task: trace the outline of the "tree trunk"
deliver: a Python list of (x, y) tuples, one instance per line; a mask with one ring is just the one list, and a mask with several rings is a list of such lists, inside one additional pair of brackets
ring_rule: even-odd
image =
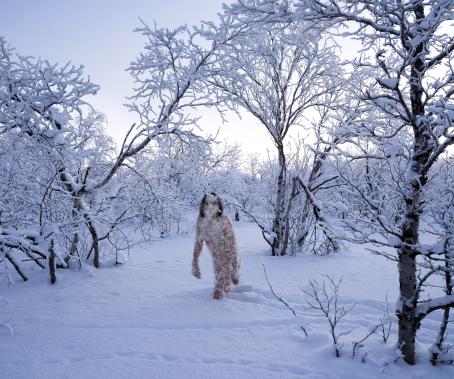
[(20, 275), (23, 280), (23, 281), (27, 281), (28, 279), (24, 272), (21, 269), (19, 265), (13, 258), (9, 253), (5, 253), (5, 257), (12, 265), (15, 268), (16, 272)]
[(98, 235), (97, 231), (92, 221), (87, 213), (84, 213), (84, 217), (86, 221), (87, 225), (88, 228), (92, 238), (92, 249), (94, 252), (94, 257), (93, 261), (95, 268), (99, 268), (100, 264), (99, 238)]
[(94, 263), (95, 268), (99, 268), (100, 264), (100, 256), (99, 245), (99, 241), (98, 237), (97, 232), (93, 225), (90, 223), (89, 229), (92, 236), (93, 243), (94, 257), (93, 263)]
[[(70, 252), (70, 256), (76, 256), (78, 255), (77, 250), (78, 252), (79, 235), (77, 229), (73, 235), (73, 239), (71, 245)], [(76, 198), (74, 200), (74, 204), (72, 213), (73, 219), (77, 219), (76, 218), (79, 213), (81, 209), (81, 203), (80, 199)], [(77, 225), (74, 225), (75, 228), (77, 228)]]
[(50, 243), (49, 256), (49, 272), (51, 284), (53, 284), (55, 283), (57, 278), (56, 275), (55, 253), (54, 244), (54, 240), (52, 239)]
[(300, 248), (303, 246), (309, 233), (309, 226), (308, 222), (309, 222), (308, 216), (309, 218), (309, 213), (310, 207), (312, 207), (311, 203), (308, 197), (306, 195), (306, 199), (305, 199), (303, 211), (301, 215), (302, 223), (303, 227), (299, 237), (298, 238), (297, 243)]
[[(425, 68), (423, 59), (425, 54), (422, 39), (416, 46), (412, 46), (413, 41), (409, 40), (403, 41), (412, 58), (411, 63), (410, 86), (410, 96), (412, 115), (412, 125), (414, 137), (414, 147), (413, 156), (409, 164), (405, 186), (405, 212), (401, 228), (402, 234), (402, 246), (399, 250), (399, 269), (400, 303), (397, 313), (399, 324), (398, 343), (405, 361), (409, 364), (415, 364), (415, 345), (416, 333), (419, 327), (419, 322), (416, 317), (416, 308), (418, 301), (416, 290), (416, 258), (419, 252), (415, 249), (419, 236), (419, 224), (422, 211), (421, 192), (427, 181), (427, 167), (424, 167), (427, 162), (434, 147), (431, 141), (430, 129), (423, 117), (425, 112), (424, 108), (422, 80)], [(425, 18), (423, 5), (417, 5), (414, 10), (415, 24), (419, 24)]]
[(297, 187), (298, 183), (297, 178), (293, 178), (292, 183), (292, 188), (290, 196), (285, 213), (285, 229), (283, 235), (283, 242), (284, 246), (288, 247), (290, 235), (290, 215), (292, 208), (293, 202), (296, 197), (298, 193)]
[[(323, 173), (322, 170), (324, 161), (326, 160), (327, 155), (332, 149), (332, 144), (331, 146), (326, 147), (323, 152), (317, 152), (314, 157), (312, 168), (309, 176), (308, 183), (308, 188), (315, 196), (315, 192), (313, 188), (317, 179), (321, 177)], [(315, 207), (310, 200), (308, 196), (306, 196), (304, 207), (301, 216), (302, 224), (303, 226), (302, 231), (297, 241), (299, 247), (301, 248), (304, 244), (309, 233), (309, 215), (311, 208), (315, 214), (316, 212)], [(333, 141), (333, 145), (337, 143), (339, 139), (335, 138)]]
[(440, 363), (439, 360), (440, 353), (444, 352), (443, 351), (443, 342), (445, 341), (447, 328), (450, 321), (449, 319), (450, 313), (450, 308), (446, 307), (443, 312), (443, 316), (438, 333), (435, 344), (434, 344), (437, 351), (432, 352), (432, 355), (430, 360), (432, 364), (432, 365), (436, 365)]
[(284, 148), (282, 144), (277, 144), (278, 151), (279, 173), (277, 181), (277, 187), (275, 208), (275, 212), (272, 229), (274, 236), (272, 247), (272, 256), (285, 255), (287, 247), (284, 243), (285, 223), (284, 217), (285, 209), (285, 198), (286, 176), (286, 161), (284, 153)]
[[(74, 232), (71, 244), (69, 255), (66, 256), (64, 260), (66, 264), (66, 267), (69, 267), (70, 263), (72, 257), (79, 257), (78, 250), (78, 246), (80, 238), (79, 237), (78, 228), (78, 224), (74, 222), (73, 226), (76, 231)], [(75, 220), (81, 209), (81, 202), (80, 200), (77, 196), (74, 200), (72, 214), (73, 220)], [(79, 266), (81, 266), (81, 263), (79, 258)]]
[(76, 231), (73, 236), (72, 243), (71, 241), (70, 255), (66, 257), (65, 262), (68, 264), (71, 259), (71, 257), (77, 256), (78, 255), (77, 250), (78, 252), (79, 235), (77, 231)]
[(415, 364), (415, 343), (416, 333), (418, 326), (416, 320), (416, 303), (415, 299), (416, 291), (416, 258), (411, 249), (407, 248), (402, 250), (399, 256), (399, 274), (400, 296), (400, 302), (397, 314), (399, 322), (398, 329), (398, 343), (405, 361), (411, 365)]
[[(445, 350), (443, 345), (446, 338), (446, 333), (449, 322), (450, 311), (450, 307), (446, 307), (443, 311), (443, 316), (435, 343), (433, 344), (436, 350), (432, 352), (431, 361), (432, 365), (436, 365), (441, 362), (439, 362), (439, 355)], [(450, 239), (447, 240), (446, 246), (448, 249), (445, 254), (445, 270), (444, 274), (445, 280), (445, 292), (448, 297), (453, 294), (454, 285), (452, 272), (454, 272), (454, 268), (452, 262), (452, 258), (454, 258), (454, 252), (452, 255), (449, 251), (450, 246), (452, 245)]]
[(427, 181), (427, 175), (423, 172), (424, 166), (428, 159), (430, 151), (424, 148), (427, 144), (426, 135), (421, 133), (422, 127), (415, 128), (415, 152), (408, 171), (407, 176), (405, 199), (406, 212), (405, 212), (401, 228), (402, 234), (402, 245), (398, 252), (398, 258), (400, 298), (399, 305), (396, 313), (399, 321), (398, 330), (398, 343), (405, 361), (409, 364), (415, 364), (415, 343), (416, 333), (419, 327), (419, 322), (416, 316), (416, 309), (418, 301), (416, 289), (416, 259), (418, 252), (415, 247), (418, 242), (419, 236), (419, 227), (422, 210), (421, 195), (421, 191)]

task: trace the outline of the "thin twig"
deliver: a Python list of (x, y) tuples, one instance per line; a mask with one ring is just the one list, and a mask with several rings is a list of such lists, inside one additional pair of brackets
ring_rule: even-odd
[[(298, 317), (293, 307), (288, 304), (282, 297), (276, 294), (269, 280), (266, 269), (265, 265), (262, 263), (266, 280), (269, 287), (273, 295), (276, 299), (282, 303), (291, 311), (295, 318), (297, 318)], [(308, 336), (306, 329), (301, 325), (299, 325), (306, 337)]]

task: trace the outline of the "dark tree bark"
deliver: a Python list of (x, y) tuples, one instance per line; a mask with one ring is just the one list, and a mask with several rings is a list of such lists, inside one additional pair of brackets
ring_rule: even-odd
[[(421, 195), (421, 190), (427, 182), (426, 165), (433, 150), (429, 147), (431, 143), (430, 128), (422, 118), (424, 114), (424, 106), (422, 98), (423, 92), (422, 78), (424, 69), (423, 54), (424, 45), (421, 41), (410, 55), (412, 59), (410, 82), (410, 96), (412, 112), (412, 127), (414, 135), (414, 148), (413, 155), (410, 165), (412, 176), (407, 184), (406, 205), (402, 226), (402, 246), (399, 252), (399, 272), (400, 306), (397, 311), (399, 323), (398, 328), (398, 343), (401, 349), (405, 361), (411, 365), (415, 364), (415, 339), (419, 324), (416, 317), (417, 298), (416, 293), (416, 259), (418, 252), (415, 247), (419, 238), (419, 227), (422, 210)], [(415, 8), (414, 12), (416, 24), (424, 20), (424, 9), (422, 5)]]
[(52, 239), (50, 243), (49, 254), (49, 270), (50, 280), (51, 284), (55, 284), (56, 280), (57, 280), (56, 273), (56, 266), (55, 259), (56, 257), (54, 245), (54, 240)]
[(286, 177), (287, 171), (286, 164), (286, 160), (284, 152), (284, 147), (282, 143), (277, 145), (278, 153), (279, 172), (277, 180), (276, 200), (274, 214), (273, 226), (272, 231), (274, 234), (272, 248), (272, 256), (282, 256), (286, 255), (287, 245), (284, 241), (284, 236), (286, 232), (285, 227), (286, 223), (284, 218), (285, 214)]

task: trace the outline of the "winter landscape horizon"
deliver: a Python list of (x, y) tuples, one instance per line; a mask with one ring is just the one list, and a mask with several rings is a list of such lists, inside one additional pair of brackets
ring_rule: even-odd
[(0, 3), (0, 314), (0, 378), (305, 378), (309, 379), (392, 378), (452, 378), (454, 374), (454, 148), (454, 0), (229, 0), (97, 2), (48, 0), (33, 2), (5, 0)]

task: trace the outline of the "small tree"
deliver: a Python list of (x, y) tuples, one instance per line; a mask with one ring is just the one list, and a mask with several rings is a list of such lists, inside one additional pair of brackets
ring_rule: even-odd
[(302, 291), (308, 296), (307, 305), (308, 309), (316, 312), (322, 317), (326, 319), (333, 342), (336, 357), (340, 357), (342, 346), (340, 339), (352, 331), (347, 331), (339, 332), (339, 323), (353, 308), (355, 304), (354, 303), (342, 302), (339, 297), (339, 290), (343, 279), (337, 280), (332, 276), (327, 275), (325, 280), (321, 283), (315, 280), (310, 280), (308, 289)]

